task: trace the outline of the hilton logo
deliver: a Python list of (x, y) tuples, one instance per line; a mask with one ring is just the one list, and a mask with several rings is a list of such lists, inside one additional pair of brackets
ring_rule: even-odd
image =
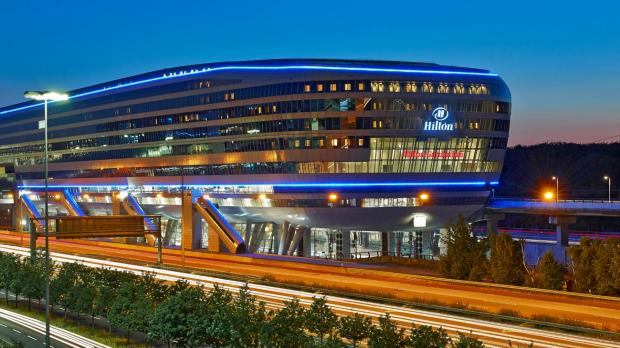
[(454, 125), (450, 123), (443, 123), (448, 119), (449, 115), (448, 110), (442, 107), (440, 107), (433, 110), (432, 115), (436, 121), (429, 121), (425, 122), (424, 126), (424, 130), (446, 130), (450, 131), (453, 130)]

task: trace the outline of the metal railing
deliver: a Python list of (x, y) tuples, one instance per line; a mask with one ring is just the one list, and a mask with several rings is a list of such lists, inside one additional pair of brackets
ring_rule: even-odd
[(490, 199), (489, 202), (498, 201), (509, 201), (528, 202), (551, 203), (594, 203), (599, 204), (603, 203), (608, 204), (620, 204), (620, 200), (613, 200), (609, 201), (608, 199), (584, 199), (562, 200), (557, 200), (559, 201), (553, 200), (538, 199), (522, 198), (512, 198), (502, 197), (500, 198), (496, 197)]
[(436, 259), (434, 255), (425, 255), (421, 254), (396, 252), (382, 251), (368, 251), (348, 253), (325, 253), (317, 254), (309, 256), (301, 256), (304, 257), (321, 260), (331, 260), (342, 261), (377, 257), (386, 256), (403, 258), (418, 259), (432, 260)]

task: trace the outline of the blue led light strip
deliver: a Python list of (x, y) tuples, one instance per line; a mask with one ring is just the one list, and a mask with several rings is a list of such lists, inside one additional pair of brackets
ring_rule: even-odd
[[(233, 184), (229, 183), (225, 184), (189, 184), (183, 185), (189, 187), (200, 187), (223, 186), (261, 186), (284, 187), (356, 187), (379, 186), (456, 186), (460, 185), (481, 186), (486, 185), (486, 182), (482, 181), (473, 181), (471, 182), (430, 182), (400, 183), (324, 183), (272, 184)], [(118, 185), (112, 184), (110, 185), (49, 185), (50, 188), (87, 187), (132, 187), (136, 185)], [(181, 187), (181, 185), (159, 184), (148, 184), (143, 186), (166, 187)], [(44, 185), (20, 185), (19, 188), (44, 188)]]
[[(305, 70), (324, 70), (347, 71), (382, 72), (395, 73), (416, 73), (429, 74), (452, 75), (496, 76), (499, 74), (491, 73), (465, 72), (451, 71), (420, 70), (416, 69), (399, 69), (377, 68), (360, 68), (344, 67), (322, 66), (276, 66), (272, 67), (266, 66), (250, 66), (246, 67), (242, 66), (231, 66), (229, 67), (205, 68), (187, 73), (186, 72), (176, 75), (164, 76), (125, 84), (83, 93), (68, 97), (72, 99), (107, 91), (133, 86), (140, 84), (174, 78), (206, 73), (223, 70), (294, 70), (298, 69)], [(0, 112), (0, 115), (31, 108), (45, 104), (39, 103), (18, 108)], [(48, 101), (49, 104), (55, 101)]]

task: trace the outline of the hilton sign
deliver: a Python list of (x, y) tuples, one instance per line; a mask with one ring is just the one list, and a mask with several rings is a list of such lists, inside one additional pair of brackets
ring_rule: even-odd
[(442, 107), (440, 107), (433, 110), (432, 115), (435, 121), (426, 121), (424, 125), (424, 130), (434, 130), (451, 131), (454, 129), (454, 125), (443, 121), (447, 121), (449, 114), (448, 110)]

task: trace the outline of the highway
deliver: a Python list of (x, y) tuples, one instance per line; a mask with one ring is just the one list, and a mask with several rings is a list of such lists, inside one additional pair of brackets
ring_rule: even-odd
[[(532, 340), (536, 347), (586, 347), (590, 348), (599, 347), (620, 347), (620, 344), (614, 342), (510, 325), (418, 310), (349, 299), (332, 296), (327, 296), (328, 301), (334, 312), (340, 315), (345, 315), (357, 312), (375, 318), (388, 312), (401, 327), (411, 328), (411, 323), (429, 325), (446, 329), (451, 336), (455, 337), (458, 331), (466, 333), (470, 332), (484, 341), (488, 347), (507, 347), (509, 339), (512, 343), (529, 344)], [(169, 281), (174, 281), (184, 278), (193, 283), (197, 282), (209, 289), (216, 283), (226, 287), (232, 291), (236, 291), (242, 284), (241, 282), (146, 267), (88, 258), (52, 252), (51, 257), (59, 262), (83, 261), (86, 266), (97, 267), (103, 266), (120, 270), (128, 270), (139, 274), (143, 271), (157, 272), (157, 278)], [(282, 300), (286, 300), (296, 297), (300, 298), (302, 304), (308, 306), (312, 301), (313, 294), (258, 284), (250, 284), (253, 293), (261, 300), (265, 301), (270, 308), (278, 308), (282, 306)], [(0, 245), (0, 250), (28, 256), (29, 249), (15, 246)]]
[[(26, 348), (40, 348), (45, 346), (44, 336), (45, 334), (45, 323), (26, 316), (2, 309), (0, 309), (0, 339), (10, 343), (11, 338), (23, 342)], [(109, 348), (109, 347), (81, 336), (77, 335), (65, 330), (51, 326), (50, 329), (50, 335), (51, 339), (50, 344), (51, 348)]]

